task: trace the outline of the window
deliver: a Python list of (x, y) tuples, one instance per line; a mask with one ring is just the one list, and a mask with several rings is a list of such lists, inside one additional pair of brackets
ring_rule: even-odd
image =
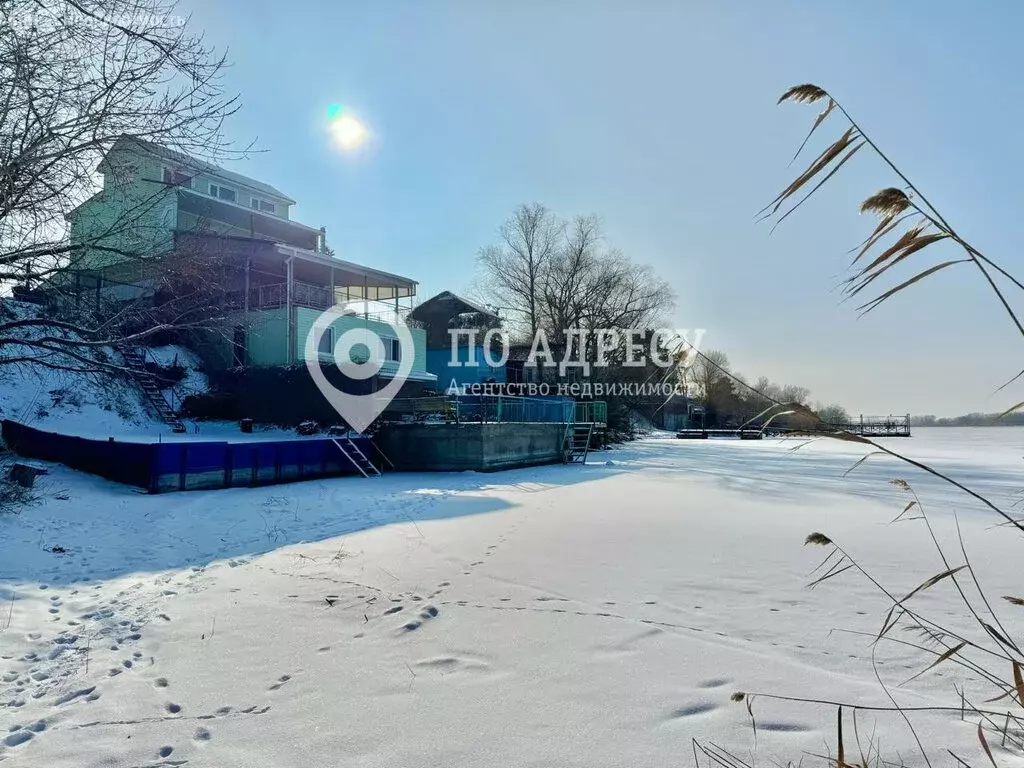
[(272, 214), (276, 214), (276, 208), (275, 204), (270, 202), (253, 197), (251, 200), (251, 206), (253, 209)]
[(385, 360), (391, 362), (401, 362), (401, 344), (397, 338), (382, 337), (385, 353)]
[(334, 352), (334, 329), (330, 327), (327, 327), (319, 340), (318, 351), (319, 356), (332, 356)]
[(235, 202), (237, 198), (235, 190), (220, 185), (210, 184), (209, 191), (210, 195), (231, 202)]
[(163, 182), (170, 185), (191, 188), (192, 175), (166, 167), (164, 167), (162, 173), (162, 178)]

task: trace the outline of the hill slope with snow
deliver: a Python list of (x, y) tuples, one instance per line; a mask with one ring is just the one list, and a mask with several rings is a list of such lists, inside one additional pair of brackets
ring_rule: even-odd
[[(162, 436), (169, 433), (167, 426), (158, 419), (139, 387), (130, 377), (114, 375), (97, 366), (94, 371), (66, 370), (83, 367), (81, 363), (68, 356), (57, 353), (44, 354), (32, 346), (17, 344), (0, 345), (0, 419), (9, 419), (47, 431), (86, 436)], [(184, 368), (184, 377), (167, 389), (166, 396), (177, 404), (187, 395), (205, 391), (208, 385), (205, 376), (199, 372), (199, 360), (191, 351), (177, 346), (145, 348), (148, 359), (167, 366), (177, 363)], [(0, 319), (26, 319), (40, 316), (40, 308), (31, 304), (7, 300), (0, 302)], [(119, 353), (110, 346), (88, 351), (116, 364), (123, 362)], [(56, 332), (43, 326), (17, 330), (23, 337), (35, 339)], [(39, 357), (43, 362), (27, 361), (27, 357)], [(67, 338), (75, 339), (74, 334), (62, 334)]]

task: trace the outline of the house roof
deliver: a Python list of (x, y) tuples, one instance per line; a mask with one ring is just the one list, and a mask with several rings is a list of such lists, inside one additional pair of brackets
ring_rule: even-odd
[(399, 275), (375, 269), (334, 257), (316, 253), (282, 244), (276, 244), (277, 250), (282, 253), (286, 253), (302, 260), (328, 267), (332, 267), (363, 275), (384, 281), (383, 284), (387, 285), (394, 284), (412, 286), (418, 285), (418, 281)]
[(199, 159), (186, 154), (134, 136), (124, 135), (116, 141), (111, 151), (122, 143), (130, 143), (141, 149), (149, 155), (191, 168), (195, 170), (217, 176), (261, 193), (295, 204), (295, 200), (271, 185)]
[(444, 291), (421, 303), (417, 309), (436, 300), (453, 299), (461, 303), (470, 308), (473, 312), (495, 318), (499, 317), (496, 313), (476, 302), (463, 297), (450, 291)]

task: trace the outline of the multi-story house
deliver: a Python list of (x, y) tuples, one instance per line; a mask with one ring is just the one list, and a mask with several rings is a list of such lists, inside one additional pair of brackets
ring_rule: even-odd
[[(316, 352), (323, 362), (333, 362), (333, 346), (341, 334), (352, 328), (373, 331), (383, 339), (387, 358), (379, 375), (387, 379), (397, 368), (402, 351), (391, 324), (410, 309), (417, 285), (416, 280), (339, 259), (327, 247), (325, 229), (308, 226), (290, 218), (294, 199), (268, 184), (127, 135), (114, 144), (96, 170), (103, 175), (103, 188), (70, 215), (72, 245), (77, 246), (74, 295), (112, 300), (143, 297), (155, 291), (151, 275), (168, 259), (216, 260), (224, 297), (219, 332), (209, 335), (215, 348), (208, 358), (223, 366), (282, 366), (304, 363), (306, 335), (320, 312), (338, 303), (354, 304), (356, 308), (333, 322)], [(424, 330), (410, 321), (414, 360), (409, 380), (432, 384), (437, 379), (427, 372)]]

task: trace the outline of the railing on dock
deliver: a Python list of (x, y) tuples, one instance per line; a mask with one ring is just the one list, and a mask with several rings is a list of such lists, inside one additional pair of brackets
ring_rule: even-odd
[(845, 431), (861, 436), (903, 436), (907, 437), (911, 436), (910, 423), (910, 414), (900, 416), (889, 415), (885, 417), (867, 416), (862, 415), (856, 420), (844, 423), (827, 423), (827, 428), (832, 431)]
[(604, 401), (576, 401), (575, 406), (574, 421), (577, 423), (591, 423), (599, 425), (607, 425), (607, 403)]
[(405, 398), (393, 400), (385, 410), (385, 414), (394, 417), (408, 417), (414, 419), (424, 419), (432, 416), (449, 421), (469, 423), (592, 423), (601, 429), (607, 424), (607, 405), (605, 401), (574, 401), (569, 398), (535, 398), (500, 395), (457, 395), (420, 398)]
[(565, 423), (573, 420), (574, 404), (572, 400), (567, 400), (505, 396), (457, 396), (453, 398), (456, 420), (462, 422), (491, 423), (518, 422), (543, 423)]

